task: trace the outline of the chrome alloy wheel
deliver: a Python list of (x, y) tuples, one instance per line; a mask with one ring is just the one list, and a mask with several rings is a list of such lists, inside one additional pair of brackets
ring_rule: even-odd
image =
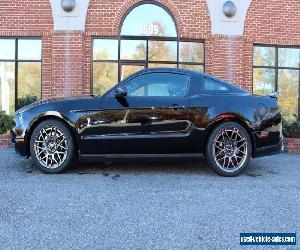
[(60, 167), (64, 162), (67, 157), (68, 153), (68, 148), (67, 139), (63, 133), (55, 126), (51, 125), (41, 129), (37, 134), (34, 141), (34, 149), (35, 155), (41, 165), (49, 169), (54, 169)]
[(243, 137), (237, 128), (225, 128), (218, 134), (214, 141), (213, 152), (213, 156), (216, 163), (223, 171), (228, 172), (233, 172), (237, 170), (242, 167), (245, 162), (247, 158), (247, 151), (248, 153), (247, 146), (248, 148), (247, 142), (247, 138)]

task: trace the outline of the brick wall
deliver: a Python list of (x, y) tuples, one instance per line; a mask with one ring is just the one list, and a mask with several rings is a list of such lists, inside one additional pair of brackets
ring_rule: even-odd
[(0, 35), (2, 36), (3, 33), (12, 32), (12, 33), (21, 32), (17, 34), (27, 35), (26, 31), (30, 35), (33, 33), (40, 34), (53, 29), (53, 22), (51, 8), (49, 0), (8, 0), (0, 0)]
[(245, 38), (249, 39), (255, 42), (261, 42), (289, 44), (300, 44), (300, 0), (288, 0), (284, 1), (280, 0), (271, 0), (265, 1), (257, 0), (253, 0), (248, 10), (245, 25), (244, 34)]
[(295, 153), (299, 153), (300, 151), (300, 138), (285, 138), (284, 141), (284, 151), (286, 152)]
[(11, 139), (10, 135), (1, 135), (0, 133), (0, 148), (7, 148), (12, 146)]

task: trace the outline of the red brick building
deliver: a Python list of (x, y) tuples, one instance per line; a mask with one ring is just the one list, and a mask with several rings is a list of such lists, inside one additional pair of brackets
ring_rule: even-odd
[[(300, 44), (300, 0), (282, 0), (232, 0), (228, 7), (226, 0), (164, 0), (150, 1), (128, 0), (36, 0), (12, 1), (0, 0), (0, 109), (12, 114), (16, 108), (36, 100), (61, 96), (101, 94), (108, 88), (131, 73), (144, 67), (179, 67), (202, 71), (235, 83), (252, 92), (263, 94), (280, 91), (279, 102), (283, 112), (299, 120)], [(61, 7), (65, 4), (69, 4), (67, 12)]]

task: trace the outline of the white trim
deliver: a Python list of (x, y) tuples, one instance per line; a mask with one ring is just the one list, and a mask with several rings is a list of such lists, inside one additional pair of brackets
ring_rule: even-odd
[(89, 4), (90, 0), (76, 0), (76, 4), (74, 10), (70, 12), (69, 13), (64, 11), (61, 6), (61, 0), (50, 0), (54, 25), (54, 31), (61, 31), (59, 30), (68, 31), (84, 31), (85, 29), (86, 18)]
[(226, 17), (223, 12), (223, 4), (228, 0), (206, 0), (210, 14), (211, 24), (211, 32), (214, 36), (215, 34), (226, 35), (235, 35), (242, 36), (243, 34), (245, 21), (247, 12), (252, 0), (230, 0), (235, 3), (236, 7), (236, 13), (234, 17), (230, 18)]

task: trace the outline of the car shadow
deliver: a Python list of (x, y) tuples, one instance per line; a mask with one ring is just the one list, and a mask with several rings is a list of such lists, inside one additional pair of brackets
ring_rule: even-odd
[[(115, 175), (117, 176), (127, 174), (131, 175), (154, 174), (159, 174), (164, 173), (168, 174), (193, 175), (203, 175), (218, 176), (207, 163), (205, 159), (151, 159), (147, 160), (120, 160), (112, 162), (100, 163), (77, 163), (72, 165), (64, 174), (76, 174), (80, 175), (93, 174), (101, 174), (104, 176), (110, 176)], [(279, 173), (274, 169), (270, 168), (270, 166), (265, 166), (259, 162), (251, 159), (249, 165), (238, 177), (248, 177), (257, 178), (269, 175), (276, 175)]]
[(141, 161), (135, 160), (120, 160), (111, 162), (99, 163), (76, 163), (71, 166), (64, 174), (77, 174), (81, 175), (90, 174), (101, 174), (105, 176), (113, 174), (134, 174), (134, 175), (162, 173), (175, 174), (198, 174), (196, 175), (208, 174), (213, 175), (214, 173), (207, 164), (205, 160), (179, 159), (181, 160), (175, 159), (177, 160), (172, 159), (168, 160), (164, 159), (156, 160), (150, 159), (152, 160), (145, 160)]
[[(125, 175), (160, 174), (162, 173), (171, 174), (203, 175), (218, 176), (208, 165), (205, 159), (189, 159), (166, 159), (128, 160), (116, 160), (112, 162), (94, 163), (84, 163), (75, 161), (67, 171), (62, 174), (67, 175), (75, 174), (80, 175), (93, 175), (114, 176)], [(238, 176), (243, 177), (248, 177), (257, 178), (269, 175), (277, 175), (278, 171), (267, 166), (256, 160), (251, 159), (249, 166)], [(27, 159), (22, 158), (16, 165), (19, 172), (42, 174), (42, 173), (34, 164), (31, 158)]]

